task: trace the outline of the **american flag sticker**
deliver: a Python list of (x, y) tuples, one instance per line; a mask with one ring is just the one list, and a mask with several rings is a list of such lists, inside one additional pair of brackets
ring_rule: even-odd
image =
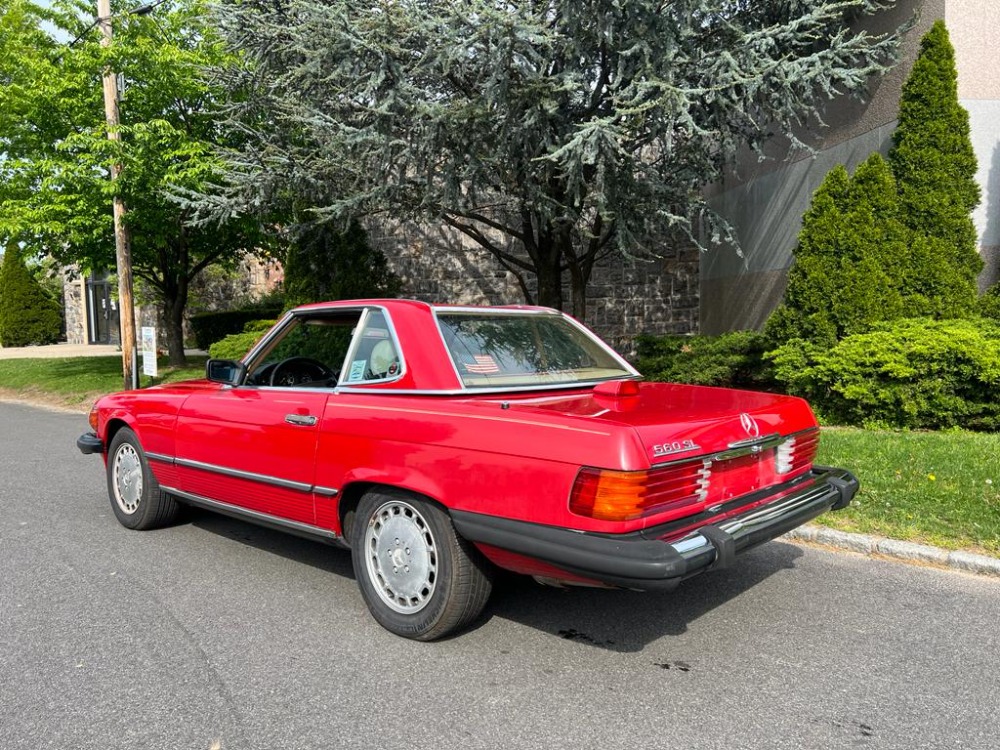
[(463, 366), (467, 372), (474, 374), (486, 375), (499, 373), (499, 367), (493, 358), (488, 355), (474, 355), (475, 363), (463, 363)]

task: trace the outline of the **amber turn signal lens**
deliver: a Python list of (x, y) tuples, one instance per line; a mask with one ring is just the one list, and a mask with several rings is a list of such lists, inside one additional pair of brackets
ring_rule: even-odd
[(93, 430), (96, 432), (98, 428), (98, 413), (96, 401), (91, 410), (88, 417), (88, 421)]
[(570, 510), (575, 514), (600, 520), (625, 521), (670, 510), (678, 510), (703, 503), (707, 493), (710, 472), (704, 461), (696, 460), (648, 471), (624, 472), (583, 467), (578, 474), (570, 497)]

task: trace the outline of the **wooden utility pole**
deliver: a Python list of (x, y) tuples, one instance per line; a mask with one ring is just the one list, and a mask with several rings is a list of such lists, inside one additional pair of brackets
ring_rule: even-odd
[[(123, 370), (124, 389), (129, 390), (137, 387), (136, 356), (136, 332), (134, 308), (130, 237), (123, 220), (127, 209), (121, 196), (115, 195), (113, 202), (113, 213), (118, 283), (118, 298)], [(110, 68), (106, 68), (103, 75), (103, 91), (108, 137), (111, 141), (120, 141), (117, 76)], [(98, 21), (102, 34), (102, 45), (106, 47), (111, 44), (112, 30), (110, 0), (97, 0)], [(116, 163), (111, 166), (111, 180), (116, 181), (121, 171), (121, 165)]]

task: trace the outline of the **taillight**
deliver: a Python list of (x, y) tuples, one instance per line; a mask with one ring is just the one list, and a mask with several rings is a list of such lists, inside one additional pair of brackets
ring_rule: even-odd
[(812, 465), (818, 450), (819, 442), (819, 430), (811, 430), (788, 438), (777, 447), (775, 453), (775, 470), (777, 474), (784, 475), (798, 473), (807, 469)]
[(628, 472), (583, 467), (578, 474), (570, 496), (570, 510), (575, 514), (601, 520), (626, 521), (657, 513), (673, 511), (678, 515), (689, 507), (703, 504), (707, 495), (711, 472), (709, 462), (698, 459), (651, 470)]
[(95, 402), (89, 414), (88, 419), (90, 425), (95, 432), (97, 431), (98, 427), (98, 412), (97, 403)]

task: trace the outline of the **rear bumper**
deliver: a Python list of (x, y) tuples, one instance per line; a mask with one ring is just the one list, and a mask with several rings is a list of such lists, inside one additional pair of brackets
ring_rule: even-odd
[(453, 510), (452, 519), (457, 532), (470, 541), (495, 547), (549, 563), (559, 568), (604, 583), (639, 590), (672, 589), (682, 580), (705, 571), (730, 565), (738, 554), (781, 535), (827, 511), (845, 508), (859, 489), (859, 481), (847, 470), (815, 466), (807, 479), (776, 499), (716, 523), (707, 523), (682, 537), (668, 542), (661, 539), (666, 529), (649, 528), (643, 531), (620, 535), (596, 534)]
[(78, 437), (76, 443), (79, 450), (84, 454), (97, 454), (102, 453), (104, 447), (102, 441), (98, 438), (96, 434), (92, 432), (88, 432)]

